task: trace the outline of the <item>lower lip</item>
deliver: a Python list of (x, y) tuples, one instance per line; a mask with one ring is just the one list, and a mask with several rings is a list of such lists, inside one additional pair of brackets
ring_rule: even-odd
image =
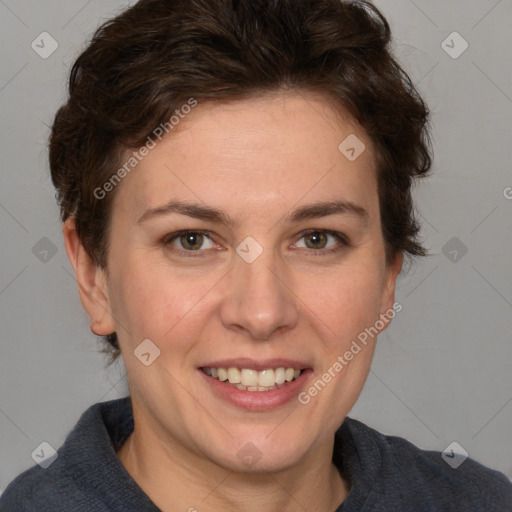
[(283, 405), (296, 398), (300, 392), (304, 387), (306, 379), (312, 371), (311, 369), (303, 370), (298, 378), (285, 384), (281, 387), (277, 389), (268, 391), (247, 391), (241, 390), (231, 385), (227, 384), (207, 375), (201, 369), (197, 369), (207, 384), (214, 393), (222, 399), (242, 409), (253, 411), (266, 411), (274, 409)]

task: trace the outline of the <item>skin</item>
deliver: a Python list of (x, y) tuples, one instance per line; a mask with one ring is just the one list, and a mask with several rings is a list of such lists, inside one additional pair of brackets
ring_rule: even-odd
[[(208, 361), (244, 356), (257, 360), (280, 357), (305, 361), (313, 371), (303, 389), (307, 389), (347, 350), (354, 339), (394, 305), (395, 281), (402, 265), (401, 255), (387, 264), (381, 226), (372, 142), (356, 123), (333, 108), (333, 102), (318, 94), (285, 92), (231, 103), (199, 104), (171, 135), (158, 144), (116, 188), (106, 270), (95, 266), (83, 248), (70, 218), (64, 225), (66, 247), (78, 281), (82, 303), (91, 320), (91, 330), (98, 335), (118, 332), (134, 409), (135, 431), (117, 454), (125, 468), (162, 511), (197, 509), (201, 511), (334, 511), (350, 490), (332, 463), (333, 435), (358, 398), (368, 374), (375, 346), (375, 338), (305, 406), (295, 399), (271, 411), (247, 412), (218, 398), (198, 375), (198, 367)], [(145, 211), (165, 205), (171, 200), (197, 203), (221, 210), (234, 220), (232, 227), (175, 213), (153, 216), (138, 223)], [(366, 210), (367, 218), (345, 212), (291, 223), (286, 216), (298, 207), (333, 199), (349, 201)], [(202, 230), (210, 233), (198, 251), (187, 250), (178, 240), (166, 243), (165, 236), (181, 230)], [(132, 353), (144, 338), (152, 340), (162, 353), (150, 366), (144, 366)], [(353, 133), (366, 145), (366, 150), (352, 163), (338, 149), (339, 143)], [(245, 237), (252, 236), (264, 250), (253, 263), (246, 263), (235, 251)], [(262, 458), (249, 469), (236, 454), (248, 441), (258, 448)], [(333, 237), (304, 237), (304, 230), (334, 230), (345, 234), (351, 242), (346, 247)]]

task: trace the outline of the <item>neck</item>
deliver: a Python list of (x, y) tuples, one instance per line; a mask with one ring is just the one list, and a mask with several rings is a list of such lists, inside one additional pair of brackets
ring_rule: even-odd
[(305, 510), (309, 512), (334, 512), (348, 494), (349, 488), (332, 462), (333, 442), (323, 447), (298, 466), (277, 472), (239, 473), (231, 471), (197, 456), (175, 442), (171, 445), (158, 441), (157, 437), (136, 428), (117, 454), (124, 467), (139, 486), (163, 512), (180, 510), (192, 512), (237, 512), (241, 510), (249, 512), (293, 512)]

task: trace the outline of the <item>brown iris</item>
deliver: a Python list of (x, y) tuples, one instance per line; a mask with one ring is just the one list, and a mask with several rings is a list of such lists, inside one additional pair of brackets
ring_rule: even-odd
[(184, 249), (191, 250), (199, 250), (203, 244), (204, 239), (204, 235), (200, 233), (187, 233), (180, 236), (180, 241)]
[(311, 249), (320, 249), (324, 248), (327, 244), (327, 234), (322, 232), (311, 232), (304, 236), (306, 246)]

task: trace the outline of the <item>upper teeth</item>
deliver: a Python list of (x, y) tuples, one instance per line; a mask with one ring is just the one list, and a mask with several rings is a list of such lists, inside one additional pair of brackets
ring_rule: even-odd
[(267, 369), (260, 371), (245, 368), (241, 369), (235, 367), (223, 368), (224, 367), (215, 368), (203, 367), (203, 371), (208, 375), (221, 381), (228, 381), (232, 384), (240, 384), (247, 387), (271, 387), (291, 381), (299, 376), (302, 370), (298, 369), (280, 367), (275, 369)]

